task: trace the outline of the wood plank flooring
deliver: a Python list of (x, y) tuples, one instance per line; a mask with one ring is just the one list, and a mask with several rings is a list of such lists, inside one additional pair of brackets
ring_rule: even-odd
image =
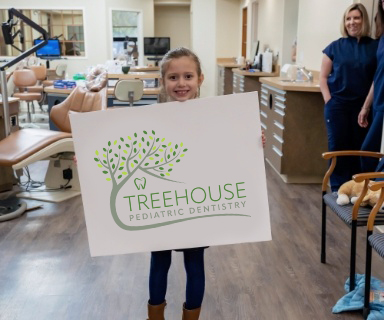
[[(205, 251), (206, 265), (206, 291), (200, 319), (205, 320), (286, 320), (363, 319), (359, 313), (331, 314), (331, 308), (344, 293), (343, 285), (348, 275), (350, 230), (332, 213), (328, 214), (327, 265), (321, 264), (319, 254), (321, 216), (320, 211), (321, 196), (320, 185), (286, 185), (267, 164), (266, 166), (273, 241), (267, 242), (212, 247)], [(149, 253), (144, 253), (119, 256), (90, 258), (81, 197), (69, 201), (58, 204), (45, 203), (42, 209), (29, 212), (17, 219), (0, 223), (0, 320), (7, 320), (113, 319), (146, 320), (146, 306), (148, 294)], [(173, 253), (173, 261), (169, 276), (166, 316), (166, 320), (180, 320), (185, 287), (185, 276), (181, 253)], [(357, 271), (364, 274), (365, 256), (365, 228), (358, 228)], [(373, 262), (373, 275), (384, 280), (384, 262), (374, 253)], [(44, 162), (34, 166), (32, 174), (35, 180), (42, 180), (41, 174), (44, 170)], [(28, 200), (30, 206), (41, 202)]]

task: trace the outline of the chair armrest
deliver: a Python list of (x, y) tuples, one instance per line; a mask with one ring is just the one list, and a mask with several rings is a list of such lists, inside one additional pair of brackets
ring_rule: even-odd
[(335, 157), (342, 156), (358, 156), (371, 157), (380, 158), (384, 157), (384, 154), (377, 152), (364, 151), (356, 150), (345, 150), (347, 151), (342, 151), (324, 152), (322, 155), (323, 158), (327, 160)]
[[(362, 156), (366, 157), (383, 158), (384, 154), (383, 153), (366, 151), (354, 150), (348, 150), (344, 151), (340, 151), (326, 152), (322, 154), (322, 157), (327, 160), (331, 160), (331, 164), (328, 169), (324, 176), (322, 186), (322, 192), (326, 192), (329, 179), (329, 178), (333, 171), (336, 165), (337, 157), (342, 156), (357, 156), (362, 157)], [(360, 180), (363, 181), (364, 179)]]
[(379, 191), (380, 189), (380, 193), (379, 198), (376, 204), (373, 208), (369, 216), (367, 226), (367, 231), (373, 231), (373, 229), (376, 217), (378, 212), (382, 206), (383, 205), (384, 197), (384, 181), (380, 181), (376, 182), (371, 182), (369, 185), (369, 189), (372, 191)]
[(357, 174), (352, 177), (356, 182), (361, 182), (367, 179), (373, 179), (380, 178), (384, 178), (384, 172), (370, 172), (368, 173), (363, 173)]

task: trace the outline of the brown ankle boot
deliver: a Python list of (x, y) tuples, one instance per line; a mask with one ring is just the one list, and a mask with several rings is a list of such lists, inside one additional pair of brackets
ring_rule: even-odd
[(185, 309), (185, 302), (183, 305), (183, 315), (182, 320), (198, 320), (200, 314), (201, 308), (202, 307), (191, 310), (189, 310)]
[(159, 305), (150, 305), (148, 301), (148, 319), (146, 320), (165, 320), (164, 315), (164, 310), (166, 305), (166, 301)]

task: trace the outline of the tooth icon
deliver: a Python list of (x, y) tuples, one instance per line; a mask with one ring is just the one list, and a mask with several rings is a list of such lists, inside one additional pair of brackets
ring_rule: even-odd
[(134, 182), (135, 185), (138, 190), (143, 189), (144, 191), (146, 184), (146, 178), (144, 177), (140, 179), (138, 178), (135, 179)]

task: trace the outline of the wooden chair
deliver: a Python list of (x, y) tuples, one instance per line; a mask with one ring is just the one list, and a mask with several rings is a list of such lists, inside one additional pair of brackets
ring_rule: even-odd
[(370, 300), (370, 287), (371, 277), (372, 255), (372, 248), (384, 259), (384, 233), (377, 233), (373, 234), (373, 228), (376, 222), (379, 210), (383, 208), (384, 194), (384, 181), (377, 181), (379, 182), (370, 183), (369, 189), (373, 191), (380, 191), (379, 199), (377, 203), (370, 213), (369, 218), (367, 224), (367, 231), (366, 254), (366, 260), (365, 283), (365, 287), (364, 304), (363, 315), (366, 320), (370, 312), (369, 302)]
[[(327, 189), (330, 176), (335, 168), (338, 157), (349, 156), (383, 158), (384, 154), (375, 152), (361, 151), (336, 151), (323, 153), (323, 158), (331, 161), (330, 166), (324, 177), (322, 185), (322, 210), (321, 243), (321, 263), (326, 263), (326, 218), (327, 206), (346, 224), (351, 228), (350, 251), (350, 292), (355, 288), (356, 251), (356, 235), (357, 227), (366, 226), (371, 209), (367, 207), (361, 207), (360, 205), (368, 189), (368, 185), (371, 179), (380, 178), (384, 178), (384, 173), (380, 172), (357, 174), (352, 178), (357, 182), (364, 182), (364, 187), (362, 193), (354, 205), (350, 204), (345, 206), (340, 206), (336, 203), (337, 197), (337, 193), (327, 193)], [(384, 214), (380, 213), (375, 220), (376, 224), (384, 224)]]

